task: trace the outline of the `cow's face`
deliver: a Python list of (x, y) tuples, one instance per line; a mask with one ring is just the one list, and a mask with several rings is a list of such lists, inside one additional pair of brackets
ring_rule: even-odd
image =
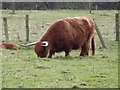
[(35, 44), (35, 49), (34, 47), (35, 52), (37, 55), (37, 56), (42, 58), (47, 57), (48, 53), (48, 45), (49, 45), (47, 41), (39, 41), (39, 42)]

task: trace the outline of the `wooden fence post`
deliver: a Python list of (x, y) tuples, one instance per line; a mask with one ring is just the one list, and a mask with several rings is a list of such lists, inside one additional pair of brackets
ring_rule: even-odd
[(13, 0), (12, 5), (12, 14), (15, 14), (15, 4), (14, 0)]
[(98, 9), (98, 5), (95, 6), (96, 12)]
[(107, 50), (107, 48), (106, 44), (105, 44), (101, 33), (95, 21), (94, 20), (95, 24), (95, 28), (99, 38), (104, 49), (105, 47)]
[(115, 24), (116, 28), (116, 41), (119, 41), (119, 33), (120, 35), (119, 28), (119, 14), (117, 12), (115, 16), (116, 17), (115, 20), (116, 26)]
[(26, 25), (26, 41), (29, 42), (29, 15), (26, 15), (25, 19)]
[(89, 2), (89, 11), (90, 15), (92, 12), (91, 11), (92, 7), (92, 3), (91, 0)]
[(4, 28), (5, 34), (6, 42), (9, 42), (9, 38), (8, 29), (7, 18), (5, 17), (3, 18), (4, 24)]

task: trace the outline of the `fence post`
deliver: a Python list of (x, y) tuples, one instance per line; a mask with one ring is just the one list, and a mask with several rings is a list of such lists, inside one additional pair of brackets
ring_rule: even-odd
[(91, 0), (89, 2), (89, 11), (90, 15), (92, 12), (91, 11), (92, 7), (92, 3)]
[(12, 14), (15, 14), (15, 4), (14, 0), (13, 0), (12, 5)]
[(101, 32), (100, 32), (98, 27), (95, 21), (94, 20), (95, 24), (95, 28), (99, 38), (104, 49), (105, 47), (107, 50), (107, 47), (105, 43), (104, 42)]
[(119, 14), (117, 12), (115, 16), (116, 17), (115, 21), (116, 25), (116, 41), (119, 41), (119, 32), (120, 34), (119, 29)]
[(4, 28), (5, 34), (6, 42), (9, 42), (9, 38), (8, 29), (7, 18), (5, 17), (3, 18), (4, 24)]
[(95, 6), (97, 12), (98, 9), (98, 5)]
[(26, 25), (26, 41), (29, 42), (29, 15), (26, 15), (25, 19)]

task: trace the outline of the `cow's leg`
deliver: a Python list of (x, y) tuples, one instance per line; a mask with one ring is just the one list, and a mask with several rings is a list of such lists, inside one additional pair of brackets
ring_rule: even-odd
[(49, 54), (48, 58), (52, 58), (52, 54)]
[(65, 51), (65, 57), (68, 56), (69, 56), (69, 51)]
[(69, 45), (66, 45), (66, 47), (64, 51), (65, 51), (65, 57), (68, 56), (69, 56), (70, 49)]
[(48, 58), (52, 58), (52, 56), (54, 53), (51, 49), (48, 56)]
[(81, 50), (81, 52), (80, 56), (84, 56), (89, 55), (89, 43), (85, 43), (82, 47)]

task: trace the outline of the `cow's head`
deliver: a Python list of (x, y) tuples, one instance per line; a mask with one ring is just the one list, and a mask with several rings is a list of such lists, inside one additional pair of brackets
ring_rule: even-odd
[(48, 49), (49, 43), (46, 41), (40, 41), (36, 43), (34, 48), (35, 52), (37, 55), (37, 56), (42, 58), (47, 57), (48, 53)]

